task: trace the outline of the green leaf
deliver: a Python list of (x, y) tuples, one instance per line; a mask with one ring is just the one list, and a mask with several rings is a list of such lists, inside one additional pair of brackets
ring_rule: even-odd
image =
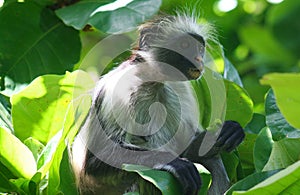
[(266, 126), (266, 117), (264, 115), (256, 113), (254, 113), (252, 118), (250, 122), (247, 125), (244, 130), (249, 133), (258, 134), (262, 129), (263, 128)]
[(233, 182), (237, 180), (237, 174), (238, 168), (240, 161), (236, 152), (229, 153), (227, 152), (222, 152), (221, 154), (222, 160), (226, 169), (227, 174), (230, 181), (231, 182)]
[(75, 179), (74, 174), (71, 168), (71, 163), (69, 158), (68, 151), (66, 148), (63, 154), (63, 157), (61, 161), (60, 168), (60, 174), (59, 172), (60, 178), (60, 184), (59, 188), (61, 192), (66, 195), (77, 195), (78, 193)]
[(262, 171), (264, 167), (268, 161), (271, 154), (272, 149), (273, 145), (274, 142), (273, 142), (271, 133), (269, 129), (264, 127), (258, 135), (254, 146), (254, 163), (256, 171), (258, 172)]
[(224, 73), (223, 74), (224, 78), (235, 83), (241, 87), (243, 87), (243, 85), (240, 77), (237, 71), (231, 62), (226, 58), (224, 58), (225, 65), (224, 69)]
[(73, 66), (79, 59), (81, 46), (78, 32), (70, 27), (66, 27), (55, 15), (52, 11), (30, 1), (23, 2), (18, 2), (10, 3), (1, 10), (0, 15), (0, 75), (9, 77), (14, 81), (18, 83), (27, 83), (42, 74), (53, 73), (61, 74), (68, 70), (72, 70)]
[(247, 194), (251, 195), (256, 194), (298, 194), (299, 192), (300, 180), (300, 161), (298, 161), (285, 169), (273, 175), (267, 179), (251, 188), (250, 190), (246, 191), (237, 191), (232, 194)]
[(227, 105), (226, 114), (226, 120), (231, 120), (239, 122), (241, 126), (244, 126), (251, 120), (253, 112), (253, 103), (251, 99), (245, 89), (242, 88), (236, 84), (230, 81), (224, 80), (224, 81), (226, 88), (226, 95), (227, 93), (226, 101)]
[(29, 179), (34, 175), (37, 170), (36, 167), (36, 163), (33, 155), (29, 149), (18, 139), (12, 134), (8, 132), (8, 131), (1, 127), (0, 128), (0, 162), (4, 164), (13, 174), (19, 177), (21, 177)]
[(200, 116), (200, 120), (204, 128), (209, 128), (216, 126), (217, 122), (222, 122), (225, 120), (233, 120), (238, 122), (244, 127), (250, 120), (252, 116), (253, 110), (253, 105), (252, 101), (245, 90), (234, 83), (225, 79), (221, 79), (221, 75), (207, 68), (203, 76), (199, 79), (191, 82), (196, 93), (199, 104)]
[(20, 178), (16, 179), (9, 180), (12, 182), (10, 183), (12, 183), (17, 187), (23, 191), (27, 194), (36, 194), (37, 190), (37, 184), (32, 181), (28, 179)]
[(65, 121), (60, 139), (56, 148), (56, 150), (48, 164), (51, 166), (49, 170), (48, 189), (47, 187), (48, 194), (57, 194), (60, 190), (61, 185), (63, 185), (62, 181), (60, 177), (60, 168), (63, 156), (65, 150), (67, 145), (71, 145), (74, 138), (82, 125), (84, 120), (88, 114), (89, 109), (91, 105), (91, 100), (92, 98), (90, 94), (77, 94), (75, 99), (71, 103), (68, 109), (65, 117)]
[[(123, 170), (125, 170), (129, 172), (135, 172), (141, 177), (145, 180), (148, 181), (158, 188), (162, 193), (164, 195), (177, 195), (182, 194), (182, 190), (181, 186), (174, 176), (172, 176), (169, 172), (157, 170), (150, 169), (146, 167), (138, 165), (133, 165), (125, 164), (127, 165), (123, 165)], [(198, 164), (196, 164), (196, 166), (199, 172), (202, 179), (202, 186), (199, 195), (205, 195), (207, 191), (211, 181), (211, 177), (208, 171), (202, 166)]]
[(275, 141), (273, 145), (272, 151), (268, 161), (266, 165), (264, 166), (263, 171), (266, 171), (278, 169), (285, 168), (297, 161), (299, 160), (300, 152), (299, 147), (300, 149), (300, 138), (286, 138), (279, 141)]
[(275, 96), (273, 91), (271, 88), (267, 94), (265, 103), (266, 121), (267, 124), (272, 133), (273, 140), (277, 141), (278, 140), (285, 138), (285, 137), (298, 138), (300, 137), (300, 131), (291, 126), (286, 120), (281, 113), (278, 107), (277, 106)]
[(200, 79), (191, 81), (191, 83), (195, 91), (197, 98), (199, 109), (200, 114), (200, 118), (199, 120), (201, 124), (204, 128), (206, 128), (210, 125), (209, 124), (211, 116), (211, 101), (209, 89), (207, 85), (207, 84), (206, 80), (202, 78)]
[(38, 161), (38, 159), (44, 148), (44, 145), (37, 140), (31, 137), (27, 139), (24, 142), (25, 145), (30, 149), (33, 154), (36, 161)]
[(268, 171), (266, 172), (255, 173), (251, 175), (250, 175), (242, 180), (241, 180), (233, 185), (233, 187), (232, 185), (228, 191), (227, 189), (226, 195), (230, 195), (235, 191), (247, 190), (259, 183), (273, 175), (279, 171)]
[(11, 99), (12, 105), (12, 114), (15, 131), (16, 136), (23, 140), (29, 137), (33, 137), (43, 143), (47, 143), (57, 132), (63, 128), (66, 112), (71, 101), (80, 94), (84, 94), (94, 86), (94, 82), (87, 73), (80, 71), (75, 71), (75, 72), (60, 76), (56, 75), (47, 75), (39, 77), (32, 82), (29, 86), (17, 94), (13, 95)]
[(113, 1), (81, 1), (77, 3), (58, 10), (57, 9), (56, 13), (67, 25), (72, 26), (77, 29), (82, 29), (85, 25), (89, 24), (104, 32), (109, 33), (120, 33), (132, 30), (134, 28), (145, 20), (149, 18), (158, 11), (161, 4), (161, 0), (134, 0), (129, 3), (120, 7), (115, 6), (111, 8), (107, 8), (107, 5), (103, 5)]
[(7, 167), (1, 163), (1, 160), (0, 162), (0, 192), (10, 192), (14, 191), (15, 192), (19, 190), (10, 182), (10, 179), (15, 178), (15, 177)]
[(39, 157), (37, 165), (38, 170), (41, 174), (39, 179), (40, 179), (46, 175), (51, 165), (53, 156), (57, 148), (62, 135), (62, 133), (60, 130), (56, 135), (52, 137), (52, 138), (47, 144), (44, 148), (40, 156)]
[(296, 128), (300, 129), (300, 122), (299, 118), (300, 114), (300, 93), (298, 93), (300, 82), (300, 74), (294, 73), (272, 73), (270, 74), (264, 75), (264, 77), (259, 81), (264, 85), (271, 85), (275, 95), (277, 104), (281, 112), (286, 119), (290, 124)]
[(252, 174), (255, 170), (253, 155), (254, 147), (255, 142), (257, 138), (257, 136), (256, 134), (252, 134), (246, 133), (245, 139), (243, 141), (238, 147), (239, 157), (239, 159), (241, 162), (242, 167), (245, 175), (247, 175)]
[(227, 103), (226, 95), (227, 97), (226, 85), (221, 75), (218, 73), (208, 68), (206, 68), (202, 78), (200, 79), (204, 79), (206, 83), (204, 96), (201, 97), (203, 98), (207, 98), (206, 102), (210, 102), (210, 113), (209, 122), (209, 126), (206, 128), (209, 130), (215, 130), (219, 128), (221, 123), (225, 121), (225, 116)]

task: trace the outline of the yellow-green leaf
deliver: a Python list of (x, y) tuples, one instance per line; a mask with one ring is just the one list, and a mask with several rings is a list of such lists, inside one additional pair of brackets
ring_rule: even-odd
[(268, 74), (263, 77), (260, 82), (264, 85), (271, 85), (275, 95), (277, 104), (281, 112), (289, 123), (293, 126), (297, 128), (300, 128), (300, 122), (299, 118), (300, 114), (300, 95), (299, 91), (300, 81), (300, 74), (292, 73), (271, 73), (273, 74)]

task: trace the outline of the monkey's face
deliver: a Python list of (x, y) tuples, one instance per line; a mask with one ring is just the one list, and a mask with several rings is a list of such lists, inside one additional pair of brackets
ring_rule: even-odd
[[(153, 44), (151, 47), (157, 62), (162, 62), (165, 64), (173, 67), (180, 71), (188, 80), (198, 79), (201, 76), (204, 69), (203, 60), (204, 55), (205, 51), (205, 43), (202, 37), (199, 35), (187, 33), (180, 33), (180, 35), (170, 37), (167, 41), (160, 42), (159, 44)], [(163, 67), (164, 74), (172, 74), (172, 71), (164, 70)], [(172, 78), (172, 75), (169, 75), (171, 78), (176, 80), (176, 78)]]

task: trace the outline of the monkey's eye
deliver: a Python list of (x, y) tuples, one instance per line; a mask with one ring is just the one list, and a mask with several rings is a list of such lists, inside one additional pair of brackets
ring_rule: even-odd
[(187, 41), (183, 41), (180, 43), (180, 47), (183, 49), (185, 49), (189, 47), (190, 45), (191, 44)]
[(198, 47), (199, 49), (200, 54), (204, 55), (205, 49), (206, 48), (202, 45)]

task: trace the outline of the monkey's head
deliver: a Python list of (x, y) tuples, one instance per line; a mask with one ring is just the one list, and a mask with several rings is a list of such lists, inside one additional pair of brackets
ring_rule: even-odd
[(204, 69), (204, 58), (206, 43), (208, 39), (213, 39), (212, 27), (208, 24), (198, 24), (195, 17), (184, 15), (180, 15), (176, 16), (167, 16), (156, 19), (140, 26), (139, 50), (149, 53), (150, 58), (155, 61), (168, 66), (163, 66), (162, 71), (165, 74), (172, 74), (168, 67), (174, 68), (184, 75), (185, 79), (191, 80), (199, 78), (201, 76)]

